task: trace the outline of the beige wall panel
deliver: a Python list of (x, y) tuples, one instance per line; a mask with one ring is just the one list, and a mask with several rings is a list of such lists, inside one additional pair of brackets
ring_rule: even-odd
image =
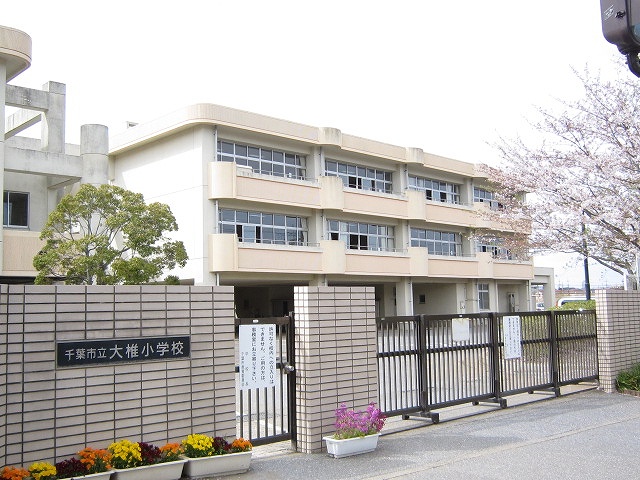
[(21, 231), (5, 229), (3, 232), (4, 237), (3, 260), (3, 266), (4, 274), (13, 275), (36, 275), (37, 273), (33, 266), (33, 258), (40, 250), (44, 246), (44, 242), (39, 239), (40, 232), (26, 231)]

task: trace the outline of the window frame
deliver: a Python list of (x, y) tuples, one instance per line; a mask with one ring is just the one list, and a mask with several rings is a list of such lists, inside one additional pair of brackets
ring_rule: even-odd
[(393, 172), (377, 168), (343, 162), (331, 159), (326, 159), (324, 167), (324, 176), (336, 176), (341, 178), (342, 182), (345, 187), (368, 191), (372, 191), (389, 194), (393, 192)]
[(372, 251), (391, 252), (395, 252), (395, 231), (393, 226), (376, 224), (328, 219), (326, 223), (327, 229), (327, 235), (330, 240), (339, 240), (344, 242), (347, 249), (352, 250)]
[(234, 162), (238, 165), (251, 168), (254, 173), (284, 178), (291, 178), (301, 180), (306, 180), (306, 156), (292, 152), (236, 142), (231, 140), (218, 139), (216, 157), (218, 161), (230, 162)]
[(416, 175), (409, 175), (409, 189), (423, 192), (427, 200), (440, 203), (448, 203), (457, 205), (461, 205), (460, 189), (461, 185), (450, 182), (433, 179)]
[[(8, 190), (3, 190), (3, 228), (27, 229), (29, 228), (30, 214), (30, 192), (23, 192)], [(12, 195), (24, 197), (24, 206), (23, 211), (24, 221), (24, 225), (10, 223), (10, 220), (13, 220), (13, 205), (17, 202), (12, 202), (11, 197)]]
[(477, 282), (478, 304), (478, 310), (490, 310), (490, 287), (489, 283), (485, 283)]
[(308, 245), (308, 218), (290, 215), (236, 209), (220, 208), (218, 218), (219, 233), (236, 233), (239, 243), (256, 243), (273, 245), (304, 246)]
[(463, 255), (462, 240), (462, 236), (459, 232), (442, 231), (410, 227), (410, 244), (412, 247), (427, 248), (429, 255), (450, 256), (454, 256), (458, 257)]

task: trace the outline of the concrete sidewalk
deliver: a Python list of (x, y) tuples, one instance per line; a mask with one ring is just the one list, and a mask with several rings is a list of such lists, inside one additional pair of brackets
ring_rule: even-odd
[[(228, 480), (333, 479), (472, 479), (557, 479), (578, 478), (582, 480), (611, 478), (622, 479), (640, 479), (640, 397), (610, 394), (591, 389), (556, 398), (546, 393), (509, 397), (509, 408), (501, 410), (493, 406), (455, 407), (439, 411), (441, 422), (435, 425), (419, 420), (390, 419), (375, 452), (341, 459), (334, 459), (324, 454), (301, 454), (290, 451), (287, 444), (255, 447), (250, 471), (241, 475), (224, 477)], [(468, 416), (485, 408), (488, 413)], [(528, 402), (543, 397), (545, 401)]]

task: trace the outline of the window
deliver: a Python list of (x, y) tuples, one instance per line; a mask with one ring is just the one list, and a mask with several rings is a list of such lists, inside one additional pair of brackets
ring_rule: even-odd
[(223, 141), (218, 141), (217, 152), (218, 161), (234, 162), (238, 165), (250, 167), (254, 173), (291, 178), (302, 179), (306, 179), (306, 161), (305, 157), (300, 155), (281, 151)]
[(474, 202), (487, 203), (492, 210), (500, 209), (503, 207), (495, 198), (495, 193), (478, 187), (474, 187)]
[(333, 220), (328, 220), (328, 229), (329, 239), (343, 241), (349, 249), (381, 251), (395, 251), (394, 227), (390, 226), (379, 225), (354, 222), (348, 222)]
[(392, 189), (392, 172), (367, 167), (327, 160), (325, 163), (325, 175), (330, 176), (338, 176), (346, 187), (387, 193), (391, 193)]
[(484, 240), (476, 242), (476, 252), (487, 252), (491, 254), (493, 258), (498, 259), (511, 260), (513, 259), (513, 255), (510, 250), (500, 245), (502, 242), (498, 239), (491, 241)]
[(29, 194), (16, 192), (4, 191), (3, 196), (3, 226), (14, 227), (20, 227), (24, 228), (28, 227)]
[(477, 287), (478, 289), (478, 301), (480, 310), (490, 310), (489, 288), (489, 284), (485, 283), (478, 283)]
[(460, 186), (456, 184), (410, 175), (409, 178), (409, 189), (425, 192), (424, 193), (427, 200), (457, 204), (460, 204)]
[(245, 243), (260, 243), (285, 245), (306, 245), (307, 223), (306, 218), (278, 214), (225, 209), (220, 209), (219, 233), (233, 233), (237, 234), (239, 241)]
[(462, 246), (461, 235), (458, 233), (437, 231), (415, 228), (410, 228), (411, 247), (423, 247), (428, 249), (428, 253), (433, 255), (456, 256), (462, 255)]

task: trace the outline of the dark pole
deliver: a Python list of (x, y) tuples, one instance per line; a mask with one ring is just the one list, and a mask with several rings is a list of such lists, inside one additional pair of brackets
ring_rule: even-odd
[(589, 300), (591, 299), (591, 295), (590, 278), (589, 273), (588, 258), (586, 255), (584, 258), (584, 269), (585, 283), (585, 287), (586, 299)]
[(588, 260), (588, 256), (587, 241), (585, 236), (586, 230), (584, 223), (582, 223), (582, 237), (584, 256), (584, 278), (585, 276), (584, 284), (586, 299), (589, 300), (591, 299), (591, 293), (590, 280)]

